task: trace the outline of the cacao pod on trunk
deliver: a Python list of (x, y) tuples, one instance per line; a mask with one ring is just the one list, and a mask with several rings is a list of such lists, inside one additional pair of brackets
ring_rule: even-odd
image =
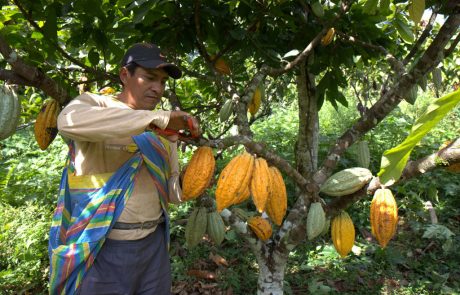
[(218, 179), (215, 195), (216, 197), (217, 210), (220, 212), (225, 208), (233, 204), (237, 201), (242, 199), (246, 194), (253, 171), (254, 163), (254, 157), (245, 151), (244, 153), (233, 158), (222, 171)]
[(326, 219), (325, 213), (322, 206), (320, 202), (315, 202), (310, 205), (310, 208), (308, 212), (307, 219), (307, 236), (310, 241), (322, 233), (325, 227)]
[(207, 226), (207, 209), (203, 207), (198, 207), (200, 208), (195, 208), (188, 219), (187, 224), (185, 230), (185, 236), (188, 247), (192, 248), (196, 246), (202, 239), (202, 238), (206, 232)]
[(57, 125), (57, 119), (59, 112), (60, 107), (58, 101), (54, 99), (51, 99), (44, 102), (40, 112), (37, 117), (34, 127), (34, 132), (35, 138), (41, 150), (45, 150), (49, 146), (56, 136), (58, 132)]
[(256, 114), (260, 107), (262, 98), (262, 92), (259, 85), (259, 87), (256, 88), (254, 92), (251, 100), (248, 105), (248, 110), (253, 117)]
[(15, 133), (17, 127), (20, 119), (21, 105), (20, 101), (17, 96), (11, 88), (6, 85), (2, 85), (4, 86), (0, 86), (0, 140), (6, 139)]
[(354, 244), (355, 236), (355, 229), (352, 221), (350, 217), (347, 212), (343, 211), (332, 220), (331, 229), (331, 235), (335, 248), (342, 258), (346, 256), (351, 250)]
[(222, 218), (218, 212), (217, 211), (207, 212), (207, 232), (210, 238), (216, 245), (220, 245), (224, 239), (225, 235), (225, 225)]
[(372, 234), (374, 235), (382, 248), (384, 248), (395, 234), (398, 220), (398, 213), (396, 201), (390, 189), (377, 189), (374, 194), (370, 209), (370, 217)]
[(275, 166), (270, 167), (271, 183), (271, 193), (269, 198), (266, 204), (266, 213), (270, 218), (276, 225), (280, 226), (286, 213), (287, 207), (287, 194), (285, 184), (281, 173)]
[(272, 233), (272, 229), (270, 223), (265, 219), (259, 216), (255, 216), (248, 219), (248, 225), (260, 240), (265, 241), (271, 237)]
[(330, 196), (342, 196), (351, 194), (359, 190), (365, 186), (373, 178), (371, 171), (365, 168), (357, 167), (352, 168), (348, 168), (340, 171), (334, 174), (327, 179), (321, 187), (320, 190), (323, 193)]
[(214, 173), (215, 165), (215, 161), (211, 147), (203, 146), (197, 149), (192, 156), (190, 161), (187, 166), (183, 179), (182, 184), (183, 200), (186, 201), (194, 199), (202, 194), (206, 189), (209, 185), (213, 177)]
[(269, 199), (271, 191), (271, 180), (270, 171), (267, 163), (265, 159), (259, 157), (255, 160), (253, 174), (250, 183), (250, 190), (252, 197), (252, 199), (259, 213), (262, 213), (265, 209), (268, 198)]

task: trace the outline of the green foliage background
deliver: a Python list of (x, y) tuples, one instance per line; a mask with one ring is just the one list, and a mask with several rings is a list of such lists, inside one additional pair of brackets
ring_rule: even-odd
[[(354, 253), (345, 259), (339, 259), (327, 234), (314, 243), (304, 243), (290, 254), (285, 284), (285, 294), (333, 294), (341, 290), (343, 294), (366, 294), (384, 292), (395, 294), (453, 294), (460, 291), (458, 265), (460, 249), (460, 179), (458, 175), (438, 169), (401, 184), (394, 188), (399, 205), (400, 222), (398, 234), (387, 249), (381, 250), (374, 241), (367, 239), (363, 232), (370, 231), (368, 212), (370, 197), (353, 205), (349, 210), (358, 232)], [(46, 294), (48, 269), (47, 243), (49, 226), (56, 199), (56, 194), (62, 169), (66, 159), (67, 147), (59, 136), (46, 152), (40, 151), (34, 140), (31, 126), (16, 133), (13, 137), (1, 142), (0, 183), (0, 289), (2, 294), (16, 294), (27, 291), (36, 294)], [(184, 236), (185, 221), (194, 206), (192, 201), (171, 208), (172, 228), (171, 258), (175, 285), (180, 282), (195, 283), (196, 279), (187, 275), (187, 270), (196, 268), (197, 264), (206, 269), (214, 271), (218, 276), (218, 287), (224, 290), (232, 287), (234, 294), (252, 294), (256, 292), (258, 266), (247, 245), (241, 244), (234, 230), (229, 230), (221, 247), (217, 248), (209, 241), (203, 241), (199, 247), (192, 249), (186, 248)], [(427, 93), (420, 96), (415, 105), (403, 103), (371, 133), (367, 135), (371, 151), (371, 169), (374, 174), (379, 170), (380, 160), (383, 151), (396, 144), (406, 136), (412, 124), (432, 99), (433, 94)], [(278, 104), (272, 106), (273, 111), (271, 115), (255, 122), (253, 128), (267, 146), (292, 163), (298, 125), (297, 108), (296, 104)], [(320, 126), (323, 136), (320, 143), (320, 157), (324, 157), (333, 138), (345, 130), (359, 114), (352, 108), (340, 107), (336, 109), (327, 103), (320, 111)], [(415, 149), (412, 156), (417, 158), (434, 152), (444, 140), (450, 139), (458, 134), (460, 110), (458, 106), (428, 134)], [(432, 201), (438, 215), (439, 225), (434, 227), (430, 224), (428, 212), (423, 208), (426, 201)], [(356, 159), (352, 147), (343, 158), (338, 168), (356, 166)], [(209, 253), (217, 253), (229, 261), (229, 267), (216, 267), (209, 259)], [(217, 163), (221, 169), (238, 150), (230, 148)], [(286, 178), (290, 202), (294, 201), (295, 190), (293, 184)], [(182, 164), (186, 164), (193, 151), (188, 148), (179, 157)], [(254, 212), (253, 205), (249, 201), (241, 206)]]

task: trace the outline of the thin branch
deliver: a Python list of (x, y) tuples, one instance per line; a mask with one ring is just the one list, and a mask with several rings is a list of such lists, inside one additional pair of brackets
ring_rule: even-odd
[(423, 32), (417, 41), (403, 61), (403, 64), (406, 65), (408, 64), (410, 60), (420, 49), (422, 45), (430, 34), (431, 31), (434, 23), (438, 13), (433, 11), (427, 24)]
[(322, 184), (332, 172), (341, 156), (349, 146), (366, 133), (373, 128), (381, 121), (396, 107), (416, 81), (429, 72), (443, 59), (443, 49), (458, 29), (460, 22), (460, 14), (450, 15), (441, 28), (438, 34), (429, 46), (423, 55), (409, 72), (395, 79), (393, 88), (382, 95), (380, 100), (376, 103), (368, 110), (364, 114), (358, 121), (337, 140), (336, 144), (332, 147), (323, 163), (322, 167), (315, 175), (314, 179), (317, 184)]
[(457, 45), (459, 44), (460, 40), (460, 31), (459, 33), (454, 40), (450, 45), (450, 47), (444, 50), (444, 57), (446, 57), (452, 54), (453, 53), (456, 48), (457, 50)]

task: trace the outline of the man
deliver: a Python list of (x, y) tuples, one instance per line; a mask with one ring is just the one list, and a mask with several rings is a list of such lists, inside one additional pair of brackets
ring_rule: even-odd
[(168, 77), (179, 79), (182, 74), (178, 67), (167, 62), (156, 45), (141, 43), (128, 49), (122, 61), (119, 76), (123, 87), (121, 92), (115, 97), (84, 93), (77, 97), (63, 109), (58, 118), (58, 129), (62, 136), (70, 140), (69, 162), (61, 181), (60, 194), (50, 233), (50, 293), (55, 294), (170, 294), (171, 282), (170, 265), (168, 252), (169, 224), (166, 210), (168, 202), (180, 203), (181, 193), (176, 143), (177, 136), (169, 136), (168, 140), (155, 134), (166, 128), (174, 130), (189, 129), (195, 136), (200, 134), (198, 121), (187, 113), (180, 111), (152, 111), (161, 100)]

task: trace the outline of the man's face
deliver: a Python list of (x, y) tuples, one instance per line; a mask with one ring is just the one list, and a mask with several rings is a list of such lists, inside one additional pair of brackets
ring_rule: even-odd
[(145, 110), (153, 110), (160, 101), (164, 93), (166, 81), (169, 76), (163, 69), (146, 69), (138, 66), (132, 76), (126, 68), (122, 69), (121, 75), (124, 86), (124, 90), (128, 95), (127, 104), (134, 109)]

